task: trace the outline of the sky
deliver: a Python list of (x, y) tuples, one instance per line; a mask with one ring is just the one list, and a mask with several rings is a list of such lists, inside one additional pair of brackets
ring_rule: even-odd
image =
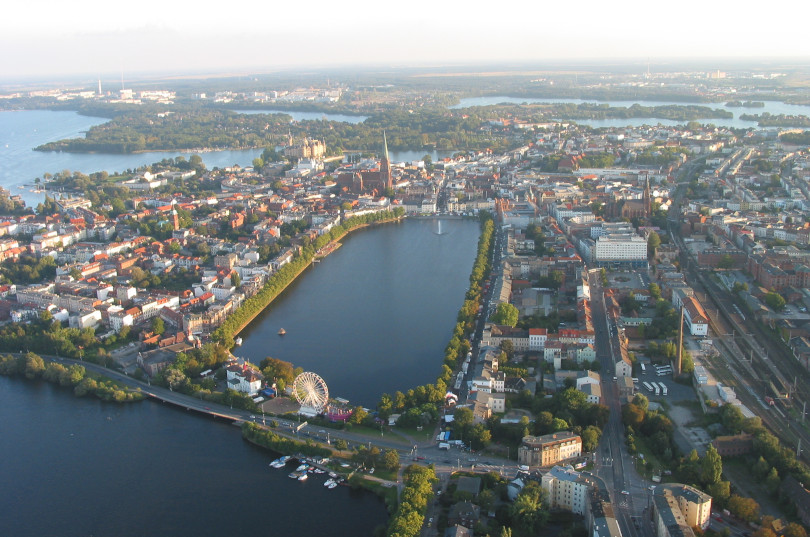
[(599, 59), (640, 59), (711, 58), (756, 59), (778, 57), (810, 59), (810, 43), (802, 26), (810, 14), (810, 3), (778, 0), (756, 5), (720, 0), (677, 0), (673, 2), (581, 0), (573, 2), (549, 2), (541, 0), (471, 0), (347, 1), (231, 0), (213, 3), (178, 0), (141, 0), (137, 2), (114, 2), (95, 0), (10, 0), (0, 12), (0, 76), (4, 79), (73, 75), (98, 75), (114, 73), (258, 72), (332, 66), (405, 66)]

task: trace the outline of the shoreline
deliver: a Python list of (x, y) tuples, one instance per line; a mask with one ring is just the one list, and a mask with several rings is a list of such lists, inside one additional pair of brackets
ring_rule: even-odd
[[(235, 338), (275, 301), (278, 296), (300, 277), (301, 274), (309, 267), (318, 262), (338, 249), (342, 246), (341, 241), (355, 231), (361, 229), (389, 223), (400, 222), (404, 219), (404, 216), (398, 217), (394, 215), (391, 219), (375, 222), (359, 224), (346, 231), (343, 235), (338, 238), (333, 240), (316, 252), (305, 263), (273, 297), (266, 304), (253, 314), (236, 328), (234, 330), (230, 337)], [(278, 272), (277, 272), (267, 280), (269, 282)], [(239, 309), (244, 308), (244, 304)], [(225, 325), (221, 325), (218, 330)]]

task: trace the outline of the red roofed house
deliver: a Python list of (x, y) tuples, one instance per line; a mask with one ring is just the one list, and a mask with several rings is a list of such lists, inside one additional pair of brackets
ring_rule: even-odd
[(706, 314), (699, 302), (693, 297), (684, 297), (683, 302), (685, 323), (689, 328), (691, 336), (706, 336), (708, 333), (708, 319)]

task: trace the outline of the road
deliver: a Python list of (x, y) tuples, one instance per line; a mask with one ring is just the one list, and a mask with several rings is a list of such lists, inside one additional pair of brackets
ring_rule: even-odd
[(641, 524), (637, 527), (633, 519), (642, 516), (650, 501), (650, 483), (644, 479), (636, 472), (634, 458), (628, 453), (625, 443), (624, 427), (621, 420), (621, 405), (617, 382), (613, 380), (616, 361), (620, 355), (618, 334), (616, 328), (606, 314), (603, 291), (597, 270), (589, 274), (589, 281), (591, 292), (591, 306), (595, 332), (595, 349), (602, 366), (602, 388), (603, 402), (610, 410), (610, 415), (594, 457), (594, 473), (606, 482), (617, 519), (624, 537), (633, 537), (651, 535), (651, 528)]

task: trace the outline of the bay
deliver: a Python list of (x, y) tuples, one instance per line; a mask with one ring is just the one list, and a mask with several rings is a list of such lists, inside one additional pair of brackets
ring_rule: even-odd
[[(444, 349), (450, 338), (469, 283), (469, 274), (476, 254), (479, 226), (476, 220), (441, 220), (441, 235), (437, 235), (438, 223), (433, 219), (409, 219), (400, 224), (388, 224), (355, 232), (347, 238), (341, 248), (309, 269), (241, 333), (244, 344), (233, 352), (257, 364), (267, 356), (287, 361), (320, 375), (329, 387), (329, 393), (368, 407), (374, 407), (382, 393), (403, 392), (418, 385), (435, 382), (443, 361)], [(279, 328), (286, 329), (286, 335), (278, 336)]]
[[(766, 112), (775, 115), (781, 114), (792, 115), (804, 115), (810, 117), (810, 106), (788, 104), (778, 101), (761, 100), (765, 103), (765, 108), (755, 108), (733, 107), (726, 106), (726, 101), (710, 103), (667, 101), (610, 100), (606, 101), (575, 99), (541, 98), (532, 98), (501, 96), (487, 96), (461, 99), (459, 103), (449, 108), (459, 109), (477, 106), (491, 106), (499, 104), (545, 103), (580, 104), (590, 103), (603, 104), (613, 107), (629, 107), (635, 104), (649, 107), (675, 105), (687, 106), (692, 105), (705, 106), (716, 109), (721, 109), (733, 113), (735, 117), (727, 119), (723, 118), (701, 119), (700, 123), (733, 128), (757, 128), (756, 122), (739, 119), (741, 114), (762, 114)], [(576, 123), (593, 127), (638, 127), (646, 125), (658, 125), (669, 126), (684, 125), (688, 121), (683, 121), (649, 118), (630, 118), (624, 119), (575, 120)]]
[(315, 475), (305, 482), (289, 480), (286, 470), (267, 467), (275, 455), (244, 442), (237, 427), (150, 401), (119, 405), (73, 396), (70, 390), (39, 382), (0, 377), (0, 404), (3, 426), (0, 438), (0, 458), (4, 463), (0, 478), (0, 535), (50, 537), (171, 535), (176, 537), (214, 535), (372, 535), (375, 527), (387, 523), (387, 511), (382, 501), (373, 494), (341, 487), (331, 490), (322, 487), (324, 477)]
[(212, 151), (208, 152), (180, 151), (158, 151), (128, 154), (49, 152), (34, 151), (33, 148), (48, 142), (81, 136), (93, 126), (104, 123), (108, 119), (84, 116), (74, 112), (66, 111), (29, 110), (25, 111), (0, 111), (0, 185), (21, 196), (30, 205), (35, 205), (44, 199), (44, 193), (37, 193), (24, 185), (32, 185), (35, 178), (47, 173), (53, 173), (65, 170), (76, 171), (86, 174), (102, 171), (117, 172), (133, 169), (169, 158), (199, 154), (208, 168), (222, 168), (235, 165), (251, 166), (253, 159), (262, 154), (262, 149)]
[(267, 109), (255, 110), (238, 109), (232, 111), (242, 114), (285, 114), (290, 115), (293, 121), (318, 120), (344, 122), (352, 124), (359, 124), (366, 120), (368, 116), (318, 112), (311, 112), (303, 111)]

